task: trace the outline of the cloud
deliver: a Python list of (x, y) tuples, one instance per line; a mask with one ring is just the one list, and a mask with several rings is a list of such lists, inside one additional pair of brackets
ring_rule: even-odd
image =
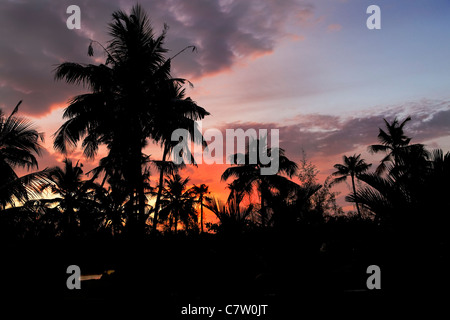
[(57, 64), (66, 60), (70, 60), (83, 62), (87, 60), (86, 49), (89, 41), (79, 32), (68, 30), (63, 15), (67, 6), (64, 6), (64, 2), (38, 1), (22, 1), (20, 2), (1, 2), (0, 8), (0, 97), (3, 109), (11, 109), (19, 100), (23, 100), (22, 112), (33, 115), (44, 114), (49, 111), (52, 104), (65, 102), (69, 96), (80, 91), (60, 83), (55, 83), (53, 79), (53, 71)]
[[(413, 138), (412, 143), (418, 143), (431, 142), (430, 148), (442, 147), (434, 144), (433, 140), (450, 136), (450, 101), (428, 100), (422, 100), (398, 105), (391, 106), (384, 108), (371, 108), (350, 117), (318, 114), (300, 114), (282, 123), (245, 121), (225, 123), (217, 128), (221, 133), (224, 140), (223, 149), (223, 155), (226, 156), (226, 146), (225, 135), (227, 129), (241, 129), (245, 131), (253, 128), (257, 132), (262, 129), (267, 129), (270, 135), (271, 129), (279, 129), (280, 146), (286, 151), (288, 158), (299, 163), (305, 151), (308, 160), (319, 169), (318, 180), (321, 184), (334, 171), (333, 165), (340, 162), (343, 154), (363, 153), (363, 158), (375, 165), (380, 159), (380, 155), (370, 155), (367, 151), (368, 146), (377, 142), (377, 136), (380, 128), (384, 128), (384, 118), (390, 122), (397, 118), (401, 121), (411, 114), (412, 119), (405, 128), (406, 135)], [(200, 164), (198, 168), (188, 167), (183, 173), (192, 178), (191, 182), (196, 184), (205, 183), (211, 186), (211, 190), (222, 198), (226, 198), (228, 192), (225, 188), (226, 184), (220, 181), (220, 176), (229, 165), (225, 164)], [(344, 197), (347, 193), (347, 188), (343, 185), (336, 188), (342, 194), (338, 197), (340, 205), (345, 205)], [(213, 128), (203, 128), (204, 133), (207, 129)]]
[[(288, 30), (289, 23), (308, 20), (313, 13), (313, 7), (303, 1), (289, 0), (280, 2), (272, 0), (224, 1), (192, 0), (190, 1), (173, 0), (169, 2), (169, 10), (162, 12), (162, 19), (166, 20), (171, 28), (168, 35), (168, 41), (169, 47), (178, 47), (175, 43), (187, 45), (192, 44), (196, 45), (199, 53), (187, 60), (183, 60), (174, 64), (181, 73), (196, 77), (219, 72), (229, 68), (240, 59), (271, 53), (282, 39), (287, 36), (292, 36)], [(303, 39), (298, 34), (295, 39)], [(177, 37), (172, 40), (172, 33)]]
[(360, 149), (366, 149), (368, 145), (376, 143), (379, 128), (385, 128), (384, 118), (390, 122), (397, 118), (401, 121), (411, 114), (412, 119), (405, 128), (406, 135), (413, 138), (412, 143), (421, 143), (443, 137), (450, 136), (450, 101), (422, 100), (417, 102), (412, 102), (401, 105), (392, 106), (381, 110), (366, 110), (365, 114), (357, 115), (353, 117), (343, 117), (330, 115), (312, 114), (302, 114), (289, 120), (288, 124), (278, 123), (238, 122), (225, 124), (220, 130), (241, 128), (245, 130), (252, 128), (256, 130), (265, 129), (279, 129), (280, 145), (291, 156), (297, 161), (301, 158), (303, 149), (311, 158), (335, 158), (340, 155), (353, 152)]
[[(108, 40), (107, 25), (111, 20), (111, 14), (118, 9), (130, 10), (131, 5), (127, 2), (119, 0), (77, 1), (81, 11), (81, 30), (70, 30), (66, 28), (67, 7), (73, 3), (69, 0), (59, 1), (44, 0), (40, 1), (23, 0), (23, 1), (4, 1), (0, 3), (0, 107), (8, 111), (20, 100), (24, 100), (21, 111), (28, 115), (41, 116), (51, 111), (50, 105), (64, 104), (70, 97), (83, 92), (83, 88), (79, 88), (60, 82), (55, 82), (53, 78), (53, 70), (60, 62), (69, 61), (85, 63), (93, 63), (104, 58), (101, 49), (97, 49), (95, 57), (91, 58), (86, 55), (89, 39), (94, 39), (106, 45)], [(288, 0), (280, 2), (273, 0), (250, 0), (246, 1), (224, 0), (219, 1), (199, 0), (184, 1), (180, 0), (141, 1), (142, 5), (149, 15), (155, 30), (155, 34), (159, 34), (164, 22), (170, 26), (166, 46), (170, 49), (169, 56), (175, 54), (188, 45), (195, 45), (198, 49), (197, 53), (180, 55), (174, 62), (176, 73), (188, 77), (201, 77), (230, 69), (236, 61), (271, 53), (282, 39), (302, 39), (302, 35), (293, 35), (288, 30), (289, 23), (296, 21), (308, 21), (313, 15), (313, 7), (301, 0)]]

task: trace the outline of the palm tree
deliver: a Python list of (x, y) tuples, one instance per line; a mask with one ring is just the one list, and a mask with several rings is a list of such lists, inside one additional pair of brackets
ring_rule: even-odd
[[(434, 217), (441, 215), (446, 216), (450, 207), (449, 202), (445, 200), (447, 191), (448, 179), (450, 179), (450, 152), (443, 154), (442, 150), (438, 149), (428, 153), (411, 153), (409, 160), (402, 155), (401, 162), (408, 163), (408, 172), (413, 172), (413, 174), (405, 173), (403, 171), (393, 170), (393, 164), (388, 165), (388, 174), (384, 176), (373, 173), (360, 174), (359, 179), (365, 182), (367, 185), (359, 190), (356, 194), (347, 197), (349, 201), (359, 202), (376, 214), (379, 219), (394, 221), (397, 226), (404, 225), (406, 219), (413, 220), (419, 219), (420, 215), (426, 212), (430, 212), (429, 219), (432, 221)], [(423, 159), (421, 161), (417, 160), (418, 156)]]
[(376, 173), (381, 174), (386, 170), (386, 162), (392, 162), (394, 170), (400, 165), (402, 154), (410, 149), (423, 149), (423, 145), (419, 144), (410, 145), (411, 138), (406, 136), (403, 129), (407, 122), (411, 120), (411, 116), (406, 118), (400, 124), (396, 117), (392, 123), (390, 123), (385, 119), (383, 119), (387, 128), (387, 132), (380, 128), (379, 129), (378, 139), (380, 143), (369, 146), (368, 150), (372, 153), (384, 152), (386, 155), (381, 161), (380, 165), (376, 168)]
[(447, 245), (448, 243), (448, 232), (447, 228), (450, 222), (450, 218), (448, 214), (450, 210), (450, 201), (448, 198), (448, 193), (450, 177), (450, 152), (445, 153), (440, 149), (436, 149), (431, 151), (426, 184), (423, 188), (426, 192), (421, 196), (425, 203), (424, 209), (428, 209), (430, 206), (430, 210), (433, 214), (430, 218), (431, 221), (435, 222), (438, 228), (442, 230), (441, 234), (447, 238)]
[[(446, 183), (449, 181), (446, 179), (450, 178), (450, 151), (445, 154), (443, 153), (442, 149), (436, 149), (431, 152), (431, 156), (430, 169), (432, 174), (433, 172), (435, 178), (441, 180), (441, 183)], [(445, 190), (444, 184), (440, 185), (440, 189)]]
[(92, 216), (97, 210), (98, 205), (95, 199), (95, 194), (100, 191), (100, 187), (91, 180), (82, 180), (83, 174), (82, 165), (78, 161), (74, 166), (71, 160), (66, 158), (63, 162), (64, 168), (58, 166), (50, 169), (49, 174), (49, 183), (43, 185), (41, 191), (48, 189), (54, 194), (59, 196), (52, 199), (45, 200), (46, 203), (56, 204), (59, 209), (63, 212), (64, 216), (65, 231), (69, 236), (73, 234), (78, 225), (78, 220), (80, 221), (80, 225), (86, 227), (86, 222), (82, 221), (84, 216), (88, 215)]
[[(297, 173), (298, 168), (297, 164), (286, 157), (283, 149), (279, 148), (276, 150), (273, 148), (268, 148), (264, 138), (261, 142), (258, 138), (247, 145), (245, 154), (235, 153), (232, 157), (233, 166), (226, 169), (220, 178), (225, 181), (232, 177), (236, 179), (229, 185), (232, 191), (237, 190), (239, 199), (244, 194), (250, 196), (256, 191), (260, 197), (260, 205), (261, 225), (264, 227), (267, 221), (266, 206), (267, 201), (271, 193), (278, 191), (287, 186), (297, 187), (297, 184), (288, 179)], [(258, 154), (256, 161), (252, 161), (252, 152), (259, 149), (261, 143), (264, 144), (263, 150), (272, 160), (267, 164), (263, 164)], [(274, 160), (274, 154), (278, 154), (278, 173), (271, 175), (261, 175), (261, 168), (270, 167)]]
[(203, 232), (203, 216), (204, 218), (203, 212), (204, 200), (208, 200), (208, 197), (205, 197), (205, 195), (209, 194), (209, 187), (204, 184), (202, 184), (199, 186), (194, 185), (192, 188), (193, 193), (198, 196), (198, 202), (200, 205), (200, 220), (201, 218), (200, 224), (201, 228), (200, 229), (202, 234)]
[(40, 141), (43, 142), (43, 134), (38, 132), (30, 121), (16, 115), (22, 101), (20, 101), (8, 117), (0, 109), (0, 210), (4, 210), (7, 205), (15, 206), (16, 201), (23, 202), (29, 199), (30, 196), (37, 196), (40, 188), (41, 184), (46, 182), (48, 170), (44, 170), (28, 174), (19, 178), (14, 170), (17, 168), (24, 168), (28, 170), (39, 167), (36, 156), (40, 155), (42, 148)]
[(210, 228), (215, 229), (218, 233), (222, 233), (228, 235), (239, 235), (251, 225), (249, 218), (253, 212), (253, 204), (243, 208), (240, 204), (241, 200), (241, 195), (236, 190), (232, 190), (227, 202), (225, 203), (214, 197), (206, 199), (206, 207), (215, 214), (219, 221), (219, 225), (212, 224)]
[[(104, 174), (100, 184), (100, 188), (104, 187), (107, 182), (108, 190), (102, 200), (108, 208), (112, 206), (114, 213), (108, 212), (115, 217), (108, 220), (116, 223), (115, 227), (119, 228), (122, 218), (126, 221), (127, 229), (131, 233), (136, 232), (142, 235), (146, 228), (151, 206), (148, 204), (144, 204), (144, 214), (137, 215), (132, 213), (139, 204), (140, 199), (136, 196), (132, 185), (125, 182), (130, 173), (130, 168), (125, 167), (121, 164), (126, 163), (127, 154), (119, 153), (114, 153), (111, 151), (108, 155), (100, 159), (97, 167), (87, 173), (92, 174), (91, 181), (94, 181), (101, 176), (102, 172)], [(146, 199), (148, 194), (152, 194), (153, 189), (150, 185), (150, 164), (155, 164), (156, 160), (151, 160), (149, 156), (141, 153), (141, 164), (142, 172), (139, 183)], [(113, 195), (114, 200), (108, 199), (108, 195)], [(123, 210), (127, 212), (120, 212)]]
[[(123, 183), (124, 176), (120, 169), (120, 165), (114, 164), (118, 157), (110, 157), (109, 155), (99, 160), (99, 166), (86, 174), (93, 174), (90, 180), (95, 181), (101, 172), (106, 172), (99, 187), (99, 191), (95, 195), (101, 209), (104, 214), (103, 226), (104, 230), (110, 230), (112, 235), (118, 234), (125, 230), (132, 232), (136, 231), (136, 227), (141, 231), (145, 230), (146, 220), (143, 219), (140, 221), (133, 220), (134, 217), (130, 215), (136, 205), (135, 200), (130, 189), (130, 185)], [(149, 183), (150, 173), (149, 168), (145, 167), (143, 175), (145, 190), (152, 190)], [(104, 188), (106, 182), (107, 184), (107, 189)], [(143, 234), (136, 233), (138, 236)]]
[[(171, 161), (166, 160), (168, 156), (178, 142), (179, 141), (172, 141), (172, 133), (177, 129), (183, 129), (187, 130), (192, 141), (206, 147), (206, 143), (195, 121), (200, 120), (210, 114), (204, 108), (200, 107), (193, 101), (189, 97), (185, 98), (185, 90), (177, 83), (173, 82), (165, 87), (166, 91), (161, 96), (161, 100), (160, 104), (166, 106), (163, 108), (159, 108), (155, 116), (158, 123), (165, 124), (156, 128), (153, 133), (153, 137), (156, 141), (160, 141), (160, 144), (163, 150), (162, 160), (156, 162), (160, 174), (153, 220), (153, 230), (156, 231), (160, 206), (160, 202), (163, 186), (164, 175), (168, 174), (172, 174), (185, 165), (183, 160), (182, 164), (176, 165)], [(195, 164), (195, 160), (191, 154), (184, 154), (180, 157), (185, 158), (191, 163)]]
[[(64, 153), (71, 147), (75, 147), (78, 141), (83, 140), (83, 152), (90, 159), (96, 155), (100, 144), (106, 145), (111, 156), (118, 156), (120, 160), (114, 161), (119, 165), (132, 192), (132, 197), (138, 199), (139, 204), (136, 213), (144, 214), (145, 198), (142, 186), (141, 151), (146, 145), (151, 127), (154, 123), (151, 118), (153, 97), (158, 94), (158, 83), (168, 79), (168, 75), (159, 72), (165, 61), (163, 54), (167, 51), (163, 46), (166, 28), (159, 37), (155, 38), (148, 18), (139, 5), (132, 8), (130, 16), (122, 11), (113, 12), (113, 21), (109, 26), (112, 39), (105, 50), (108, 57), (104, 65), (85, 65), (74, 63), (63, 63), (56, 68), (55, 79), (65, 79), (68, 83), (85, 85), (93, 92), (77, 96), (70, 100), (64, 114), (67, 120), (55, 134), (54, 148)], [(91, 42), (89, 53), (93, 53)]]
[[(55, 79), (65, 79), (68, 83), (87, 86), (92, 92), (77, 96), (70, 100), (64, 114), (66, 121), (56, 133), (54, 144), (55, 148), (64, 153), (71, 147), (75, 147), (81, 139), (84, 154), (91, 159), (97, 154), (99, 145), (106, 145), (110, 155), (118, 158), (115, 162), (119, 167), (125, 179), (121, 182), (130, 184), (131, 195), (138, 203), (135, 213), (145, 217), (145, 195), (142, 165), (142, 150), (148, 143), (149, 138), (160, 144), (168, 140), (166, 134), (161, 134), (167, 127), (167, 122), (172, 118), (178, 119), (178, 115), (184, 114), (187, 119), (196, 120), (202, 118), (189, 108), (182, 108), (189, 104), (192, 108), (196, 104), (191, 100), (180, 96), (185, 92), (179, 89), (186, 80), (170, 77), (171, 61), (163, 56), (168, 51), (164, 46), (167, 26), (159, 37), (155, 37), (148, 18), (140, 6), (135, 5), (129, 15), (122, 11), (113, 12), (113, 22), (108, 26), (112, 39), (106, 49), (102, 46), (107, 55), (106, 64), (94, 65), (90, 64), (86, 65), (66, 62), (56, 68)], [(172, 90), (177, 90), (181, 95), (168, 95)], [(92, 41), (88, 53), (93, 54), (92, 44), (99, 42)], [(200, 114), (207, 114), (203, 109), (198, 109)], [(177, 100), (185, 101), (181, 107)]]
[(194, 205), (195, 203), (195, 196), (191, 189), (187, 189), (187, 185), (190, 181), (189, 177), (184, 179), (177, 173), (165, 180), (165, 186), (162, 192), (162, 201), (161, 199), (162, 208), (160, 218), (161, 219), (169, 218), (169, 230), (173, 225), (176, 234), (178, 227), (178, 219), (184, 224), (186, 231), (192, 224), (192, 226), (196, 225), (197, 217)]
[[(343, 157), (343, 164), (335, 164), (334, 168), (338, 170), (331, 174), (336, 177), (333, 182), (334, 184), (345, 181), (349, 175), (351, 177), (353, 193), (356, 196), (355, 178), (358, 178), (361, 174), (365, 172), (370, 168), (371, 164), (367, 164), (364, 159), (361, 159), (361, 154), (355, 155), (348, 157), (345, 154)], [(361, 216), (360, 209), (356, 200), (355, 204), (359, 215)]]

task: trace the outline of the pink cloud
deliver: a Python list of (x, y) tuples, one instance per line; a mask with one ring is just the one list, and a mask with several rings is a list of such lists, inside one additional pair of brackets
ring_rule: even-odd
[[(90, 37), (105, 45), (109, 39), (107, 32), (107, 25), (111, 20), (111, 15), (115, 10), (129, 6), (118, 0), (109, 1), (101, 0), (81, 6), (82, 12), (82, 29), (77, 31), (69, 30), (65, 26), (66, 10), (71, 1), (65, 0), (51, 5), (47, 1), (39, 2), (33, 1), (5, 2), (0, 4), (0, 75), (1, 81), (0, 88), (1, 106), (7, 111), (20, 100), (24, 100), (21, 111), (25, 114), (35, 116), (47, 115), (56, 104), (84, 91), (83, 88), (68, 85), (63, 82), (55, 82), (53, 78), (53, 70), (60, 62), (67, 61), (86, 63), (97, 63), (105, 58), (99, 49), (93, 58), (86, 55)], [(156, 34), (161, 33), (163, 22), (170, 26), (165, 45), (171, 50), (169, 56), (173, 55), (189, 45), (195, 45), (199, 52), (180, 55), (174, 62), (174, 73), (191, 79), (226, 72), (237, 64), (272, 53), (283, 40), (290, 35), (289, 25), (298, 21), (309, 23), (314, 20), (314, 7), (301, 0), (286, 0), (281, 2), (272, 0), (223, 1), (195, 0), (174, 0), (170, 1), (143, 1), (143, 7), (148, 13)], [(302, 40), (301, 36), (290, 36), (293, 41)], [(34, 32), (29, 33), (31, 25)]]

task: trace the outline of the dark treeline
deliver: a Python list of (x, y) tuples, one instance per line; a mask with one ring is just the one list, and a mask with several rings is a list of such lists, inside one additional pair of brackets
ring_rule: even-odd
[[(269, 164), (249, 164), (249, 151), (263, 141), (256, 140), (249, 143), (245, 154), (232, 156), (242, 160), (224, 170), (222, 180), (227, 182), (230, 193), (226, 201), (216, 199), (205, 184), (190, 186), (189, 177), (180, 176), (183, 165), (177, 165), (168, 159), (175, 145), (171, 140), (173, 129), (184, 128), (194, 133), (197, 129), (194, 123), (210, 114), (185, 95), (184, 84), (188, 81), (171, 76), (171, 61), (190, 46), (168, 59), (164, 44), (167, 28), (158, 37), (154, 33), (147, 17), (140, 6), (135, 6), (130, 14), (120, 11), (114, 13), (109, 29), (111, 40), (106, 47), (92, 40), (88, 53), (93, 56), (95, 46), (107, 57), (104, 64), (90, 65), (67, 62), (56, 67), (54, 78), (87, 88), (89, 92), (72, 98), (64, 113), (65, 122), (54, 135), (54, 148), (65, 155), (80, 143), (86, 158), (96, 158), (99, 146), (106, 146), (107, 154), (92, 171), (84, 172), (82, 162), (66, 158), (60, 166), (36, 171), (19, 177), (16, 172), (19, 168), (36, 170), (44, 136), (26, 119), (17, 115), (20, 102), (10, 115), (0, 114), (0, 241), (5, 250), (2, 274), (11, 274), (7, 288), (20, 295), (39, 296), (42, 285), (52, 289), (55, 295), (75, 302), (83, 298), (118, 301), (123, 297), (166, 305), (181, 303), (185, 297), (199, 301), (232, 295), (237, 298), (253, 297), (293, 302), (292, 291), (302, 295), (333, 299), (340, 294), (359, 303), (366, 297), (366, 268), (374, 263), (383, 269), (383, 290), (394, 294), (410, 289), (438, 286), (449, 253), (449, 211), (450, 154), (439, 150), (427, 150), (423, 144), (413, 144), (404, 129), (410, 119), (386, 121), (378, 136), (379, 144), (369, 146), (369, 152), (383, 155), (379, 165), (367, 164), (360, 154), (343, 157), (343, 162), (335, 165), (336, 171), (321, 184), (317, 180), (317, 169), (304, 157), (300, 163), (293, 162), (279, 149), (279, 172), (275, 175), (261, 175), (260, 169)], [(91, 289), (73, 293), (65, 289), (65, 267), (77, 263), (85, 273), (101, 273), (111, 269), (114, 273), (105, 273), (98, 283), (84, 282)], [(344, 212), (337, 204), (333, 185), (349, 179), (351, 191), (345, 200), (354, 204), (354, 212)], [(161, 146), (162, 159), (154, 159), (142, 152), (151, 141)], [(204, 220), (206, 212), (213, 213), (219, 220), (215, 224)], [(158, 184), (150, 184), (150, 173), (157, 173)], [(371, 292), (370, 299), (381, 299), (376, 293)], [(34, 278), (23, 276), (35, 269)], [(203, 138), (193, 143), (207, 145)]]

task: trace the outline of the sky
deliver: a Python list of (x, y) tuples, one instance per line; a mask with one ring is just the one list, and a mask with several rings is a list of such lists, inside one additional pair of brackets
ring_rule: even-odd
[[(369, 162), (376, 164), (382, 157), (368, 154), (367, 146), (376, 142), (379, 127), (383, 127), (383, 117), (390, 121), (397, 117), (401, 120), (411, 114), (412, 120), (405, 129), (408, 136), (430, 148), (450, 149), (450, 2), (446, 0), (396, 0), (321, 0), (317, 1), (289, 0), (144, 0), (139, 2), (150, 16), (155, 34), (159, 35), (165, 22), (169, 27), (166, 44), (170, 57), (189, 45), (196, 45), (196, 52), (186, 51), (174, 59), (172, 75), (192, 80), (194, 87), (186, 89), (189, 96), (212, 114), (202, 122), (203, 129), (215, 128), (223, 132), (227, 129), (279, 129), (281, 146), (292, 160), (299, 161), (304, 153), (319, 171), (319, 183), (333, 171), (333, 164), (341, 162), (343, 155), (361, 154)], [(89, 57), (86, 52), (91, 38), (105, 45), (109, 39), (107, 28), (112, 13), (118, 9), (129, 10), (134, 2), (115, 0), (78, 1), (24, 0), (0, 0), (0, 107), (7, 115), (21, 99), (20, 114), (33, 120), (40, 131), (45, 133), (45, 149), (39, 162), (41, 168), (60, 164), (63, 157), (52, 148), (52, 135), (63, 122), (62, 113), (70, 97), (87, 91), (83, 88), (54, 81), (54, 68), (62, 62), (101, 63), (106, 59), (99, 46), (94, 46), (95, 56)], [(220, 176), (227, 165), (202, 165), (197, 168), (189, 167), (184, 172), (195, 184), (206, 183), (219, 196), (226, 197), (226, 183), (220, 182)], [(370, 15), (365, 12), (371, 4), (379, 5), (381, 12), (381, 29), (369, 30), (365, 24)], [(69, 30), (66, 24), (69, 15), (66, 10), (69, 5), (80, 6), (81, 28)], [(69, 156), (84, 163), (86, 169), (94, 167), (97, 160), (84, 159), (78, 150)], [(344, 185), (335, 189), (341, 192), (339, 203), (348, 206), (343, 199), (350, 189)], [(147, 152), (159, 158), (159, 149), (154, 145)]]

